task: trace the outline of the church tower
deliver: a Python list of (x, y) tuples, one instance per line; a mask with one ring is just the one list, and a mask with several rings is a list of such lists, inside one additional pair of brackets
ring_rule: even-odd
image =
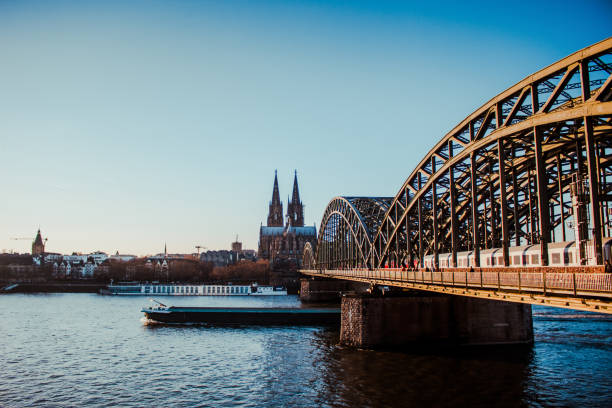
[(41, 234), (40, 230), (39, 228), (36, 236), (35, 239), (32, 244), (32, 255), (39, 255), (44, 253), (44, 243)]
[(300, 200), (298, 184), (297, 175), (297, 170), (294, 174), (294, 178), (293, 191), (291, 201), (288, 202), (287, 214), (291, 226), (296, 227), (304, 227), (304, 214), (303, 205)]
[(281, 202), (280, 197), (277, 178), (277, 173), (275, 169), (275, 175), (273, 191), (272, 200), (269, 204), (269, 213), (267, 223), (267, 227), (283, 227), (283, 207)]

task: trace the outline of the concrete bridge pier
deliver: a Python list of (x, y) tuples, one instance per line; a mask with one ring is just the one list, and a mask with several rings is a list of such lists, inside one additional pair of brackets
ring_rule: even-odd
[(392, 347), (399, 347), (417, 343), (451, 345), (527, 344), (533, 343), (533, 330), (531, 305), (449, 295), (416, 294), (405, 296), (382, 296), (358, 294), (343, 296), (341, 306), (342, 313), (341, 322), (340, 342), (345, 345), (363, 348)]
[(369, 289), (369, 285), (364, 283), (333, 279), (309, 278), (307, 279), (301, 279), (300, 286), (300, 300), (304, 302), (316, 303), (317, 302), (340, 302), (343, 294), (350, 292), (362, 293)]

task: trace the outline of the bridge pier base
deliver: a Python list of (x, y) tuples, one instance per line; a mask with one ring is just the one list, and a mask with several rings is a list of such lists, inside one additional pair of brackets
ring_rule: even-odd
[(301, 279), (300, 284), (300, 300), (304, 302), (340, 302), (343, 293), (350, 292), (364, 292), (369, 288), (368, 284), (335, 279), (314, 279)]
[(340, 342), (345, 345), (363, 348), (396, 347), (417, 343), (452, 345), (527, 344), (533, 343), (533, 331), (531, 305), (448, 295), (428, 295), (398, 296), (343, 295), (341, 307), (342, 312), (341, 323)]

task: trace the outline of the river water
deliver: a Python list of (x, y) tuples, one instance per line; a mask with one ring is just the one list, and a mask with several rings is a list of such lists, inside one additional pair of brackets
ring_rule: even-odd
[[(91, 294), (64, 294), (28, 295), (0, 295), (0, 407), (106, 406), (211, 407), (238, 406), (258, 407), (267, 406), (299, 407), (468, 406), (612, 406), (612, 316), (534, 306), (535, 345), (527, 348), (467, 348), (438, 351), (415, 348), (402, 352), (355, 350), (338, 346), (338, 330), (313, 327), (254, 327), (230, 328), (191, 326), (176, 327), (143, 325), (140, 309), (148, 300), (143, 297), (110, 297)], [(244, 297), (176, 297), (159, 299), (173, 305), (228, 306), (300, 306), (296, 296), (262, 298)]]

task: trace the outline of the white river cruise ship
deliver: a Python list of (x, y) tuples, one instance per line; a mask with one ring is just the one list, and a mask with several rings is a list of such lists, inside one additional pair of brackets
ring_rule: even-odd
[(179, 284), (167, 284), (155, 283), (145, 284), (128, 282), (124, 283), (109, 284), (106, 289), (101, 290), (101, 294), (116, 295), (149, 295), (174, 296), (280, 296), (287, 295), (287, 291), (285, 287), (261, 286), (256, 284), (246, 285), (217, 285), (213, 284), (201, 285)]

